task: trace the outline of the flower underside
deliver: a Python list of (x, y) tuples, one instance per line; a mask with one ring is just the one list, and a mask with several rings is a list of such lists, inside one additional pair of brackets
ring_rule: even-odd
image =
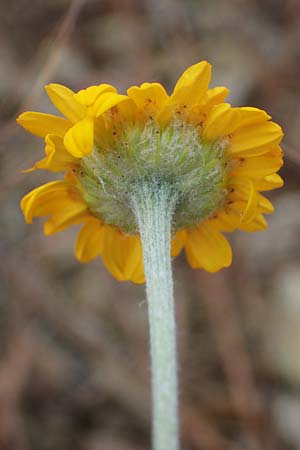
[(142, 283), (144, 279), (142, 249), (133, 201), (142, 185), (165, 186), (176, 201), (172, 221), (172, 256), (177, 256), (183, 248), (192, 268), (203, 268), (211, 273), (231, 265), (231, 248), (223, 233), (237, 229), (251, 232), (263, 230), (268, 226), (263, 214), (273, 213), (273, 205), (260, 193), (283, 186), (283, 182), (277, 172), (283, 164), (280, 144), (283, 134), (281, 128), (264, 111), (250, 107), (234, 108), (224, 100), (229, 91), (224, 87), (208, 88), (212, 66), (203, 61), (188, 68), (179, 79), (170, 96), (159, 83), (147, 83), (129, 88), (126, 95), (120, 95), (114, 87), (106, 84), (90, 87), (75, 93), (62, 85), (50, 84), (45, 88), (51, 100), (65, 118), (34, 112), (22, 113), (17, 120), (25, 129), (45, 139), (45, 157), (28, 170), (44, 169), (65, 174), (64, 180), (53, 181), (34, 189), (22, 199), (21, 206), (28, 224), (35, 217), (48, 217), (44, 229), (46, 234), (53, 234), (75, 224), (83, 224), (76, 243), (75, 254), (80, 261), (87, 262), (101, 254), (105, 265), (117, 279)]
[(210, 216), (219, 207), (227, 196), (226, 179), (228, 163), (225, 151), (227, 143), (226, 138), (208, 142), (202, 139), (198, 129), (192, 125), (177, 121), (170, 124), (163, 130), (150, 118), (145, 125), (125, 125), (121, 132), (114, 135), (112, 146), (108, 148), (97, 144), (90, 155), (82, 158), (79, 168), (75, 170), (83, 197), (93, 215), (108, 225), (116, 226), (126, 233), (131, 234), (138, 234), (138, 229), (132, 205), (132, 200), (134, 193), (144, 182), (157, 184), (164, 183), (169, 185), (177, 200), (173, 220), (173, 232), (188, 227), (193, 227)]

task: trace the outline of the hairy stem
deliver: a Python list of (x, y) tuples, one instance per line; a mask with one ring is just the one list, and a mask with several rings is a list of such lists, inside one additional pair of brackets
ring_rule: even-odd
[(134, 210), (137, 220), (142, 241), (149, 317), (152, 376), (152, 396), (153, 450), (179, 450), (179, 445), (178, 441), (177, 386), (176, 337), (173, 290), (173, 285), (170, 250), (171, 244), (171, 224), (176, 198), (169, 185), (153, 181), (139, 185), (135, 190), (132, 196)]

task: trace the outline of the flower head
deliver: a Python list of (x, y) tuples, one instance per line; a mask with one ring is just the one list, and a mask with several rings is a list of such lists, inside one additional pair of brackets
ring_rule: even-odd
[(101, 255), (105, 265), (117, 279), (133, 281), (139, 283), (144, 281), (141, 243), (131, 196), (143, 180), (168, 184), (176, 199), (173, 221), (172, 255), (176, 257), (184, 247), (188, 261), (193, 268), (202, 268), (210, 272), (215, 272), (231, 264), (231, 247), (222, 233), (238, 229), (251, 232), (263, 230), (268, 226), (263, 215), (273, 212), (273, 206), (260, 192), (282, 187), (283, 182), (277, 172), (282, 165), (282, 152), (279, 145), (283, 135), (280, 126), (271, 121), (267, 113), (256, 108), (248, 107), (234, 108), (223, 102), (229, 91), (224, 87), (208, 88), (212, 67), (205, 60), (188, 68), (180, 77), (170, 97), (159, 83), (147, 83), (129, 88), (126, 95), (119, 94), (114, 87), (104, 84), (93, 86), (75, 93), (66, 87), (56, 84), (45, 86), (51, 100), (64, 117), (34, 112), (25, 112), (18, 117), (17, 122), (33, 134), (45, 138), (45, 157), (28, 170), (45, 169), (55, 172), (64, 172), (64, 179), (45, 184), (28, 193), (20, 203), (27, 223), (31, 223), (33, 217), (48, 216), (43, 230), (49, 235), (75, 224), (82, 224), (75, 246), (76, 257), (83, 263)]

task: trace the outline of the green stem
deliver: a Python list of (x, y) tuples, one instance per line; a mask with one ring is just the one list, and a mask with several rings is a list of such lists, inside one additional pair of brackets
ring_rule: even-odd
[(176, 201), (176, 197), (168, 185), (153, 181), (148, 183), (144, 183), (138, 186), (132, 196), (134, 209), (137, 220), (142, 241), (149, 317), (152, 374), (153, 450), (179, 450), (179, 445), (178, 441), (177, 386), (176, 337), (171, 260), (170, 248), (171, 244), (171, 223)]

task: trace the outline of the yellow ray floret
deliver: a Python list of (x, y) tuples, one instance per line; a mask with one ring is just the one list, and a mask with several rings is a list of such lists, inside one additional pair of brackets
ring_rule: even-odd
[(209, 272), (215, 272), (221, 269), (221, 268), (230, 266), (232, 259), (232, 253), (231, 248), (226, 238), (210, 224), (207, 222), (189, 232), (186, 244), (186, 254), (188, 261), (192, 268), (202, 268)]
[(58, 136), (64, 136), (69, 129), (72, 125), (70, 121), (66, 119), (49, 114), (40, 113), (36, 112), (26, 112), (17, 117), (17, 122), (22, 126), (28, 131), (35, 135), (40, 137), (44, 137), (50, 134), (54, 134)]
[(32, 168), (22, 171), (25, 172), (30, 172), (37, 169), (43, 169), (55, 172), (67, 171), (71, 169), (79, 166), (79, 160), (71, 155), (68, 151), (64, 145), (63, 140), (60, 136), (48, 134), (45, 139), (45, 158), (41, 159), (40, 161), (36, 162)]

